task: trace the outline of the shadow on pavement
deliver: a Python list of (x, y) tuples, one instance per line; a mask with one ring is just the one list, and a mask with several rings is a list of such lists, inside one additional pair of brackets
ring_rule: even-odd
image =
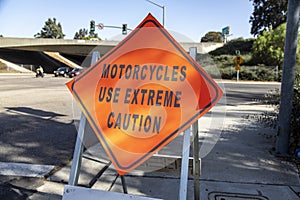
[(60, 116), (67, 116), (65, 115), (64, 115), (52, 112), (40, 110), (27, 107), (6, 107), (7, 111), (10, 112), (16, 112), (26, 114), (33, 115), (39, 117), (48, 117), (52, 118)]
[(65, 123), (58, 120), (57, 117), (64, 116), (58, 113), (51, 112), (25, 107), (8, 107), (6, 111), (0, 113), (0, 145), (1, 154), (0, 157), (0, 161), (9, 162), (16, 162), (40, 164), (55, 165), (62, 165), (67, 164), (72, 157), (76, 136), (76, 129), (72, 121)]
[(20, 191), (20, 190), (16, 188), (11, 186), (12, 185), (0, 184), (0, 198), (4, 200), (4, 199), (15, 200), (26, 200), (31, 193), (32, 195), (32, 193), (24, 191)]
[[(27, 107), (6, 107), (4, 111), (0, 112), (0, 162), (10, 162), (51, 165), (60, 166), (66, 165), (72, 158), (77, 132), (72, 120), (68, 123), (62, 121), (60, 118), (66, 116), (61, 114)], [(16, 177), (11, 180), (4, 180), (8, 178), (5, 176), (1, 178), (0, 185), (0, 199), (18, 200), (27, 199), (33, 194), (38, 192), (34, 189), (29, 188), (35, 188), (36, 178), (21, 178)], [(57, 196), (57, 200), (62, 197)], [(51, 194), (51, 200), (54, 194)], [(43, 196), (47, 195), (49, 194), (43, 194)]]

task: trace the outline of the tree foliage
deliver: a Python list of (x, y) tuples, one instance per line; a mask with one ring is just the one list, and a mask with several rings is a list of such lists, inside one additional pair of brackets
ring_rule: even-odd
[(74, 39), (85, 39), (88, 35), (88, 30), (84, 28), (83, 29), (79, 29), (79, 31), (75, 33)]
[(289, 0), (249, 0), (253, 2), (253, 4), (254, 9), (249, 21), (251, 24), (251, 34), (255, 35), (259, 35), (265, 30), (269, 30), (277, 28), (280, 25), (285, 22), (286, 22), (287, 12), (287, 1)]
[(284, 23), (275, 29), (270, 31), (264, 31), (257, 39), (253, 44), (253, 58), (255, 58), (257, 62), (267, 65), (272, 66), (281, 66), (283, 62), (284, 50), (284, 41), (286, 30), (286, 26)]
[[(252, 50), (253, 56), (254, 59), (258, 62), (266, 65), (273, 66), (279, 66), (279, 68), (281, 68), (283, 63), (284, 53), (284, 44), (286, 33), (286, 24), (284, 23), (279, 26), (275, 29), (270, 31), (264, 31), (256, 40), (253, 44)], [(298, 38), (297, 58), (298, 62), (300, 58), (300, 41)], [(300, 32), (297, 37), (300, 38)]]
[(75, 34), (74, 39), (89, 40), (95, 40), (99, 41), (102, 39), (97, 35), (99, 34), (90, 31), (88, 34), (88, 30), (84, 28), (82, 29), (81, 29), (77, 32)]
[(241, 54), (247, 54), (251, 53), (252, 48), (254, 40), (253, 38), (249, 39), (238, 38), (231, 40), (225, 44), (224, 45), (224, 46), (218, 48), (208, 53), (211, 55), (215, 56), (228, 54), (231, 55), (236, 55), (236, 50), (239, 50)]
[(34, 35), (35, 38), (51, 38), (60, 39), (64, 38), (65, 35), (63, 33), (61, 24), (58, 22), (57, 24), (56, 18), (50, 19), (52, 18), (48, 18), (48, 20), (46, 21), (44, 26), (40, 32)]
[(220, 32), (211, 31), (207, 33), (206, 33), (204, 37), (201, 38), (201, 42), (222, 42), (222, 33)]

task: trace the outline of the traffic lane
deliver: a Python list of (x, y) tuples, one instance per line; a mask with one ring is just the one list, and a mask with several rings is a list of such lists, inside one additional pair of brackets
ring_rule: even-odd
[(69, 80), (65, 78), (33, 78), (29, 76), (23, 77), (18, 77), (10, 76), (9, 78), (1, 79), (2, 87), (10, 88), (7, 90), (0, 90), (0, 149), (1, 153), (0, 158), (0, 162), (18, 162), (53, 165), (64, 165), (71, 159), (74, 147), (76, 136), (76, 129), (73, 123), (72, 104), (72, 98), (64, 83)]
[(58, 87), (62, 86), (68, 79), (60, 77), (54, 78), (54, 74), (45, 74), (45, 78), (36, 78), (34, 74), (28, 74), (24, 75), (20, 74), (20, 75), (16, 74), (8, 75), (6, 74), (4, 75), (0, 73), (0, 92), (14, 90), (18, 90), (34, 88), (41, 88)]
[[(45, 78), (35, 78), (31, 76), (12, 76), (3, 78), (0, 74), (1, 91), (0, 89), (0, 128), (0, 144), (1, 142), (0, 151), (4, 153), (0, 157), (0, 161), (21, 162), (40, 164), (58, 165), (64, 164), (71, 159), (74, 147), (76, 135), (76, 129), (72, 122), (73, 122), (72, 98), (65, 85), (69, 78), (59, 77), (55, 77), (52, 75), (46, 75)], [(234, 105), (252, 102), (254, 97), (262, 97), (271, 87), (278, 87), (278, 84), (270, 85), (255, 83), (257, 84), (239, 83), (231, 82), (233, 83), (224, 83), (227, 99), (227, 105)]]
[(250, 104), (248, 103), (255, 104), (261, 104), (261, 101), (266, 100), (265, 95), (272, 91), (276, 89), (280, 89), (280, 83), (276, 82), (225, 82), (224, 84), (223, 82), (225, 89), (226, 101), (226, 105), (230, 106), (234, 106), (242, 104)]

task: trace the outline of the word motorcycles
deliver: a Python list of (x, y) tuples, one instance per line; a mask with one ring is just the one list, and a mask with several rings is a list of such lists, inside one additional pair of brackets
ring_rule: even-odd
[(102, 73), (101, 78), (120, 79), (124, 77), (125, 79), (136, 80), (143, 80), (166, 81), (185, 81), (186, 77), (186, 70), (187, 70), (186, 66), (174, 66), (154, 65), (148, 65), (146, 64), (141, 66), (137, 64), (133, 65), (134, 64), (127, 64), (129, 65), (122, 64), (118, 65), (116, 64), (110, 65), (112, 64), (104, 64), (103, 70)]

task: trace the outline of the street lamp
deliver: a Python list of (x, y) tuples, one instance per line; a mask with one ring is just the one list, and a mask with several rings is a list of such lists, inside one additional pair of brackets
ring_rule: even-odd
[(149, 2), (149, 3), (153, 3), (152, 4), (157, 6), (163, 9), (163, 27), (165, 24), (165, 6), (161, 5), (158, 4), (149, 0), (145, 0)]

